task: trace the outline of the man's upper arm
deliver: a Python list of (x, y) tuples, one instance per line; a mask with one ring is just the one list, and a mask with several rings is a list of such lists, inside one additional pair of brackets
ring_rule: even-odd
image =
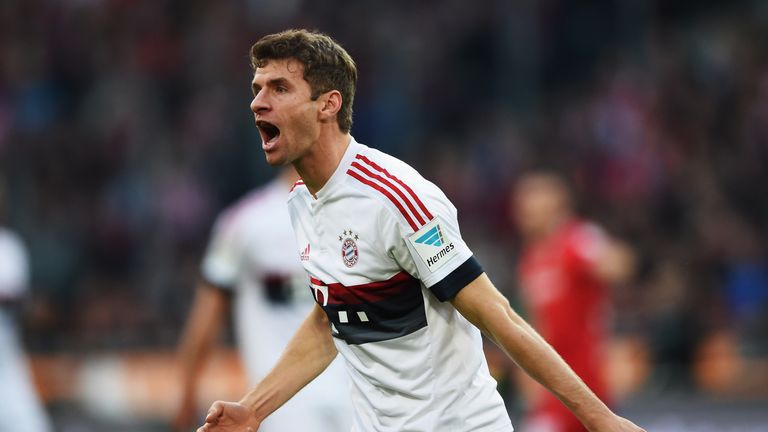
[(485, 273), (481, 274), (457, 293), (451, 301), (452, 305), (469, 321), (490, 337), (494, 337), (493, 325), (503, 323), (515, 314), (510, 314), (511, 309), (508, 301), (496, 288)]
[(568, 250), (574, 266), (578, 268), (584, 268), (595, 277), (606, 283), (621, 283), (629, 279), (634, 271), (635, 265), (635, 259), (633, 251), (626, 245), (610, 236), (600, 227), (590, 222), (581, 226), (570, 235)]
[(462, 237), (459, 226), (457, 211), (447, 198), (436, 186), (425, 181), (416, 184), (416, 193), (421, 199), (429, 212), (428, 218), (415, 226), (405, 223), (398, 212), (390, 210), (388, 214), (382, 214), (380, 226), (384, 227), (382, 231), (389, 233), (387, 248), (401, 267), (419, 280), (441, 301), (447, 301), (453, 298), (456, 293), (482, 274), (483, 269)]
[(636, 259), (633, 251), (629, 246), (616, 240), (609, 239), (595, 262), (593, 269), (593, 273), (601, 280), (608, 283), (621, 283), (625, 282), (631, 278), (635, 270), (636, 264)]
[[(405, 271), (418, 280), (441, 301), (447, 301), (482, 273), (482, 268), (463, 239), (459, 227), (457, 210), (444, 193), (434, 184), (421, 177), (416, 171), (404, 164), (382, 157), (383, 168), (378, 168), (389, 180), (381, 179), (393, 194), (373, 194), (382, 203), (373, 210), (382, 250), (386, 250), (388, 256), (394, 259), (395, 268)], [(396, 174), (390, 175), (388, 169)], [(369, 161), (369, 165), (376, 164)]]

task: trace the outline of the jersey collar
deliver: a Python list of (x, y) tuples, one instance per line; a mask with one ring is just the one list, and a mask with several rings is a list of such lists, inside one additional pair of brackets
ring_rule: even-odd
[(339, 164), (333, 174), (322, 188), (318, 190), (315, 196), (318, 201), (322, 201), (328, 198), (336, 187), (343, 182), (346, 176), (346, 172), (353, 161), (356, 154), (360, 153), (362, 145), (356, 142), (355, 138), (351, 136), (350, 142)]

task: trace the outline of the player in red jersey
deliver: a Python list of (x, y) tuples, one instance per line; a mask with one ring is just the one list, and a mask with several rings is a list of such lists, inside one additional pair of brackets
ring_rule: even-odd
[[(529, 313), (532, 324), (594, 392), (604, 401), (610, 399), (604, 380), (604, 354), (611, 285), (628, 279), (634, 267), (633, 254), (627, 246), (611, 238), (597, 225), (579, 218), (574, 214), (571, 195), (563, 179), (556, 174), (542, 171), (523, 176), (516, 185), (513, 197), (514, 217), (525, 244), (519, 264), (521, 295)], [(526, 431), (568, 432), (585, 430), (579, 421), (555, 398), (546, 391), (533, 391)]]

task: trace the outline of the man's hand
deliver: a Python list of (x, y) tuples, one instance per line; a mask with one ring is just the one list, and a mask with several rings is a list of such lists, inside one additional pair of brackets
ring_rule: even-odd
[(260, 424), (260, 422), (246, 407), (239, 403), (216, 401), (209, 410), (205, 420), (205, 424), (196, 430), (198, 432), (257, 432)]

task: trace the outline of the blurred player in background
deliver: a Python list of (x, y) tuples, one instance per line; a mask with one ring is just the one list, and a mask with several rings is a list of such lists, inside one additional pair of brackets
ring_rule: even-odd
[[(51, 428), (47, 414), (41, 404), (34, 387), (21, 341), (19, 337), (16, 320), (17, 309), (27, 291), (29, 279), (29, 265), (27, 251), (21, 239), (13, 232), (0, 226), (0, 420), (0, 431), (27, 432), (49, 432)], [(3, 192), (0, 183), (0, 213), (2, 212)]]
[[(634, 266), (633, 254), (627, 246), (609, 237), (599, 226), (579, 218), (574, 214), (571, 195), (565, 181), (555, 173), (540, 171), (527, 174), (518, 181), (513, 194), (513, 216), (524, 240), (524, 248), (519, 264), (521, 295), (529, 313), (532, 324), (594, 392), (603, 400), (610, 400), (603, 377), (611, 285), (625, 281), (631, 276)], [(579, 421), (556, 398), (534, 383), (530, 383), (530, 409), (524, 430), (532, 432), (572, 432), (585, 430)]]
[(250, 50), (254, 71), (251, 108), (268, 164), (275, 166), (292, 164), (301, 177), (287, 202), (304, 267), (309, 275), (317, 304), (299, 328), (273, 370), (238, 402), (214, 402), (198, 432), (256, 432), (267, 417), (323, 371), (340, 352), (351, 376), (355, 432), (470, 432), (510, 432), (513, 427), (483, 355), (481, 329), (530, 374), (548, 387), (594, 431), (637, 432), (643, 430), (612, 412), (588, 389), (553, 350), (514, 311), (492, 283), (461, 237), (455, 208), (440, 189), (402, 161), (357, 142), (350, 134), (357, 69), (347, 51), (325, 34), (292, 30), (263, 37)]
[[(205, 359), (211, 351), (222, 324), (231, 310), (234, 316), (237, 342), (251, 383), (261, 379), (276, 362), (291, 337), (313, 306), (307, 274), (301, 266), (295, 250), (295, 238), (291, 229), (286, 200), (290, 189), (297, 177), (293, 168), (286, 168), (277, 179), (247, 195), (222, 213), (218, 218), (202, 264), (203, 279), (200, 283), (179, 349), (182, 377), (182, 398), (174, 423), (176, 430), (187, 430), (197, 422), (197, 384)], [(314, 382), (302, 390), (294, 399), (279, 410), (264, 423), (263, 431), (333, 432), (348, 429), (351, 422), (347, 377), (342, 365), (335, 362)]]

